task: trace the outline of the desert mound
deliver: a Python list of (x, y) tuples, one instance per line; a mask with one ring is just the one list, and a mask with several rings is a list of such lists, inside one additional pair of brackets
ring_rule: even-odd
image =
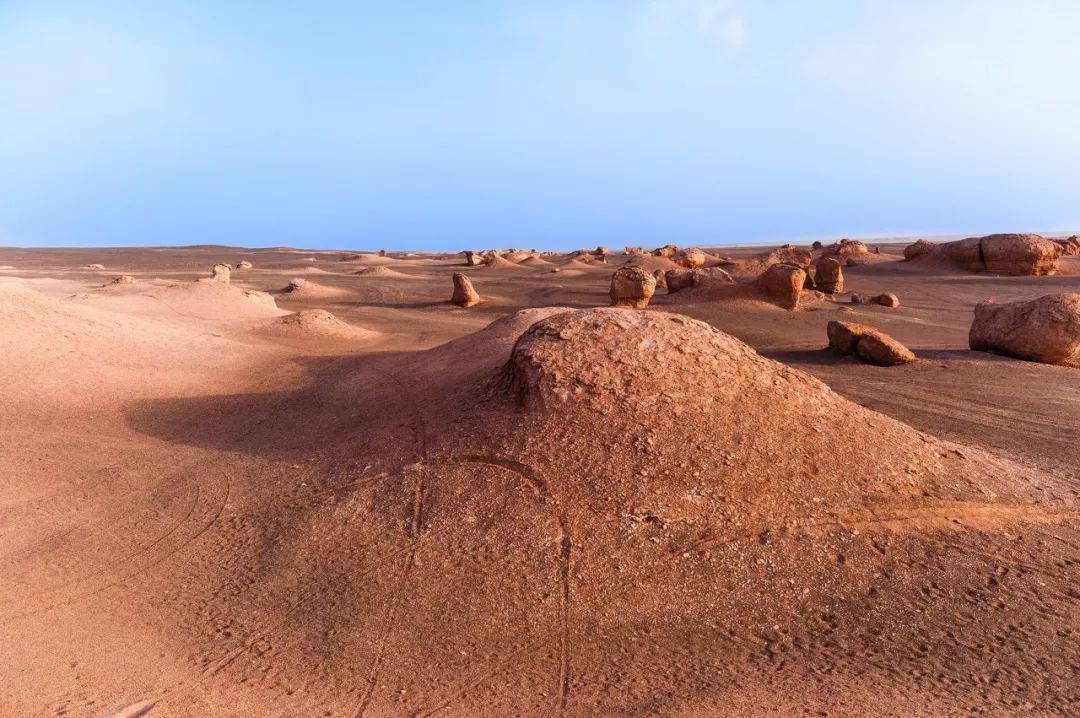
[(496, 253), (491, 253), (485, 257), (483, 263), (477, 268), (490, 270), (513, 269), (520, 269), (521, 267), (517, 264)]
[(307, 309), (275, 319), (267, 329), (267, 332), (299, 338), (310, 337), (321, 337), (360, 340), (369, 340), (377, 337), (379, 333), (351, 325), (339, 319), (329, 312), (321, 309)]
[(355, 253), (346, 255), (340, 258), (339, 261), (344, 262), (371, 265), (383, 265), (395, 263), (396, 259), (375, 253)]
[(280, 290), (281, 294), (308, 299), (317, 299), (339, 297), (349, 294), (346, 290), (337, 287), (321, 284), (302, 278), (294, 278), (290, 282), (284, 289)]
[(243, 288), (227, 283), (206, 279), (188, 283), (171, 285), (149, 291), (147, 295), (167, 308), (172, 313), (193, 318), (229, 321), (279, 316), (285, 312), (277, 308), (274, 297), (267, 293)]
[(405, 279), (418, 279), (419, 277), (395, 270), (385, 266), (384, 265), (366, 267), (356, 271), (352, 274), (367, 278)]

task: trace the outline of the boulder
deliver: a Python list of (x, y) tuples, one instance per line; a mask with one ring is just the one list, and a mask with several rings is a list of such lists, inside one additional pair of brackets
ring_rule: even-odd
[(385, 249), (380, 249), (378, 252), (378, 256), (383, 258), (387, 257), (387, 253)]
[(897, 295), (892, 293), (884, 293), (878, 295), (870, 296), (866, 295), (852, 294), (850, 300), (852, 304), (875, 304), (887, 307), (894, 308), (900, 306), (900, 301)]
[(242, 260), (235, 265), (235, 269), (240, 270), (247, 270), (252, 268), (253, 266), (251, 262), (246, 260)]
[(705, 253), (701, 250), (696, 248), (688, 248), (677, 251), (672, 257), (672, 261), (681, 266), (688, 269), (695, 269), (703, 267), (705, 263), (706, 257)]
[(609, 250), (608, 247), (602, 245), (597, 247), (594, 253), (595, 255), (602, 256), (609, 254)]
[(914, 361), (916, 357), (909, 349), (891, 337), (872, 327), (855, 323), (836, 321), (830, 321), (827, 326), (827, 333), (829, 341), (829, 348), (838, 353), (846, 355), (854, 353), (868, 363), (880, 366), (894, 366)]
[(451, 303), (465, 307), (469, 307), (474, 306), (480, 303), (481, 299), (479, 295), (474, 288), (469, 278), (464, 274), (456, 271), (453, 275), (453, 291)]
[(1080, 366), (1080, 293), (1064, 293), (1043, 296), (1031, 301), (1007, 303), (982, 302), (975, 306), (975, 316), (969, 334), (969, 347), (977, 351), (992, 351), (1031, 361), (1070, 366)]
[(231, 280), (231, 265), (219, 263), (212, 266), (211, 281), (228, 284)]
[(814, 241), (812, 244), (812, 249), (814, 250), (818, 250), (823, 248), (823, 245), (821, 241)]
[(757, 286), (769, 300), (783, 308), (793, 310), (797, 308), (800, 295), (804, 287), (806, 272), (799, 266), (788, 264), (774, 264), (766, 269), (757, 279)]
[(655, 291), (657, 283), (653, 275), (641, 267), (635, 266), (624, 266), (615, 271), (612, 275), (609, 292), (611, 303), (614, 306), (642, 309), (647, 306)]
[(653, 276), (656, 281), (656, 287), (666, 289), (668, 288), (666, 276), (666, 272), (660, 269), (658, 269), (653, 272)]
[(642, 247), (636, 247), (626, 246), (624, 249), (624, 255), (641, 255), (644, 253)]
[(653, 250), (654, 256), (663, 257), (671, 257), (678, 251), (678, 247), (672, 244), (668, 244)]
[(111, 283), (114, 284), (132, 284), (135, 282), (135, 278), (130, 275), (121, 275), (112, 278)]
[(905, 261), (910, 261), (919, 257), (932, 254), (938, 251), (938, 245), (932, 242), (921, 239), (905, 248), (903, 252)]
[(480, 266), (484, 261), (483, 257), (478, 253), (474, 251), (466, 251), (465, 256), (466, 266)]
[(820, 259), (817, 263), (816, 268), (815, 289), (827, 294), (835, 294), (844, 292), (844, 282), (842, 268), (840, 263), (837, 259), (830, 257)]

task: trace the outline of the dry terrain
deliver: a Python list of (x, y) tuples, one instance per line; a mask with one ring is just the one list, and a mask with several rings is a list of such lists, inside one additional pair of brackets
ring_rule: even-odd
[[(646, 310), (608, 308), (611, 272), (633, 258), (650, 271), (675, 267), (666, 257), (592, 259), (518, 252), (471, 268), (463, 255), (227, 248), (0, 250), (0, 716), (834, 716), (1080, 716), (1080, 370), (967, 350), (974, 304), (1080, 291), (1080, 256), (1066, 256), (1052, 276), (996, 276), (901, 260), (905, 244), (883, 244), (872, 262), (844, 268), (844, 293), (808, 297), (792, 312), (756, 298), (658, 290)], [(838, 319), (870, 325), (906, 344), (919, 360), (880, 368), (826, 350), (826, 323)], [(467, 308), (449, 304), (455, 271), (466, 273), (482, 302)], [(729, 268), (749, 267), (763, 248), (713, 248)], [(850, 293), (898, 295), (900, 307), (850, 303)], [(230, 282), (209, 280), (216, 263), (232, 265)]]

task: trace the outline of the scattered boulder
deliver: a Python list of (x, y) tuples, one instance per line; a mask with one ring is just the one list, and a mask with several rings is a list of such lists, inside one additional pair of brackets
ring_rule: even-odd
[(706, 259), (705, 253), (701, 250), (697, 248), (688, 248), (677, 251), (672, 257), (672, 261), (681, 266), (688, 269), (696, 269), (704, 266)]
[[(799, 266), (788, 264), (772, 264), (757, 278), (757, 286), (766, 296), (769, 300), (785, 309), (792, 310), (797, 308), (800, 296), (805, 284), (806, 271)], [(671, 280), (669, 276), (669, 286)]]
[(672, 244), (668, 244), (653, 250), (653, 255), (660, 257), (671, 257), (678, 251), (678, 247)]
[(823, 245), (821, 241), (814, 241), (812, 244), (812, 250), (818, 250), (823, 248)]
[(611, 279), (609, 294), (612, 306), (628, 307), (638, 309), (642, 309), (647, 306), (655, 291), (657, 282), (653, 275), (641, 267), (635, 266), (624, 266), (614, 272)]
[(938, 251), (939, 245), (924, 239), (919, 239), (914, 243), (906, 247), (903, 252), (905, 261), (910, 261), (926, 255), (932, 254)]
[(909, 349), (891, 337), (876, 329), (865, 325), (834, 320), (828, 323), (827, 328), (830, 349), (842, 355), (855, 354), (868, 363), (880, 366), (894, 366), (914, 361), (916, 357)]
[(982, 302), (975, 306), (975, 316), (969, 334), (969, 345), (972, 350), (998, 352), (1006, 355), (1037, 362), (1069, 366), (1080, 366), (1080, 293), (1062, 293), (1043, 296), (1032, 301), (1007, 303)]
[(827, 294), (835, 294), (844, 292), (844, 282), (842, 268), (840, 263), (837, 259), (830, 257), (819, 259), (816, 266), (816, 277), (815, 281), (816, 289)]
[(456, 271), (453, 275), (453, 291), (451, 303), (465, 307), (471, 307), (481, 303), (481, 298), (474, 288), (469, 278), (464, 274)]
[(227, 264), (220, 263), (213, 266), (211, 276), (211, 281), (228, 284), (231, 280), (231, 267)]
[(900, 301), (897, 295), (893, 293), (883, 293), (870, 298), (866, 302), (892, 308), (900, 307)]
[(475, 266), (479, 266), (484, 263), (484, 259), (482, 255), (474, 251), (466, 251), (465, 254), (466, 266), (474, 267)]
[(240, 270), (245, 270), (252, 269), (253, 265), (250, 261), (246, 260), (242, 260), (235, 265), (235, 269)]
[(135, 282), (135, 278), (130, 275), (122, 275), (111, 278), (111, 284), (132, 284)]
[(626, 246), (624, 249), (624, 255), (642, 255), (644, 252), (643, 248), (637, 247)]
[(851, 295), (851, 304), (875, 304), (891, 308), (895, 308), (900, 305), (900, 301), (897, 295), (892, 293), (885, 293), (873, 296), (854, 294)]

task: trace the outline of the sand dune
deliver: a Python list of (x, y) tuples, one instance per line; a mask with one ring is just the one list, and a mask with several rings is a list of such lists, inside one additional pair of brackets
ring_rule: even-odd
[[(234, 275), (232, 284), (199, 280), (224, 249), (118, 250), (109, 263), (139, 277), (134, 284), (102, 288), (102, 277), (66, 269), (93, 262), (94, 250), (72, 250), (49, 260), (29, 250), (0, 250), (0, 260), (43, 276), (0, 282), (0, 488), (0, 670), (2, 715), (335, 716), (1069, 715), (1075, 707), (1080, 516), (1080, 372), (967, 350), (967, 332), (977, 300), (1017, 301), (1077, 288), (1072, 256), (1055, 277), (999, 277), (920, 272), (890, 244), (875, 263), (843, 269), (847, 292), (900, 295), (897, 309), (808, 296), (791, 312), (755, 298), (745, 282), (723, 292), (658, 290), (647, 310), (607, 309), (609, 276), (623, 261), (598, 266), (552, 257), (561, 272), (484, 272), (481, 304), (464, 310), (446, 306), (459, 257), (371, 260), (376, 283), (341, 275), (327, 313), (317, 292), (271, 294), (293, 278), (286, 250), (244, 250), (258, 270)], [(900, 367), (874, 367), (824, 350), (829, 320), (869, 324), (911, 347), (919, 360)], [(762, 247), (722, 251), (743, 268), (762, 263)], [(395, 276), (415, 261), (424, 274)]]

